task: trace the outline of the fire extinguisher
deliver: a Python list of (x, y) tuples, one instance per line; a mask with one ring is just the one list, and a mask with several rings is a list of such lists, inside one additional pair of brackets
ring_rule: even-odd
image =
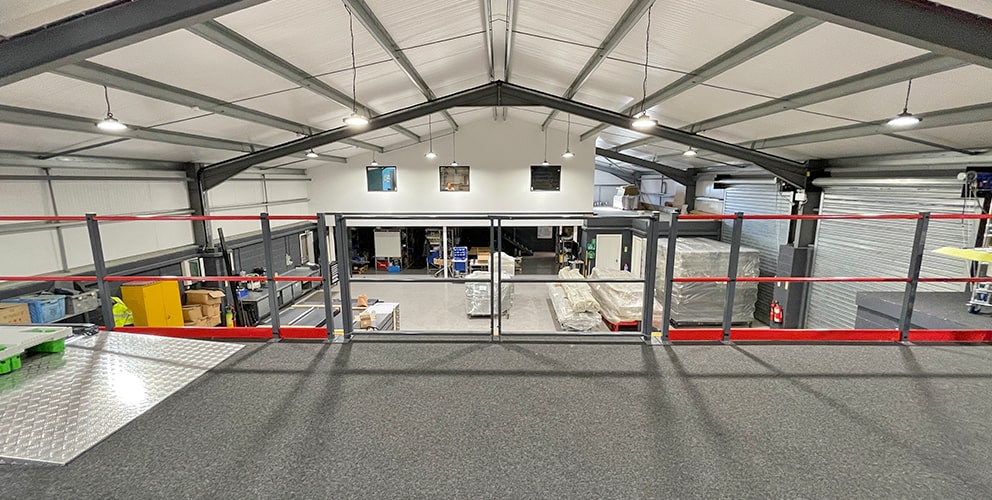
[(783, 321), (783, 308), (777, 301), (773, 300), (770, 305), (769, 320), (772, 326), (781, 325)]

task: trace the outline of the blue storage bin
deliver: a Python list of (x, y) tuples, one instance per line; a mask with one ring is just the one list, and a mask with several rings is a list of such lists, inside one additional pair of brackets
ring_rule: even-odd
[(391, 273), (399, 273), (401, 269), (400, 270), (400, 266), (395, 265), (392, 265), (388, 266), (387, 271)]
[(63, 296), (57, 295), (33, 295), (4, 299), (3, 302), (28, 303), (31, 322), (37, 324), (50, 323), (62, 319), (65, 315), (65, 301)]

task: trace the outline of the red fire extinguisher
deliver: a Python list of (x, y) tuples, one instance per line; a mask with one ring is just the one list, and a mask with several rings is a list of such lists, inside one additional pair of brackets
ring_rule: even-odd
[(769, 321), (773, 326), (777, 325), (781, 325), (783, 321), (783, 308), (778, 302), (773, 300), (770, 305)]

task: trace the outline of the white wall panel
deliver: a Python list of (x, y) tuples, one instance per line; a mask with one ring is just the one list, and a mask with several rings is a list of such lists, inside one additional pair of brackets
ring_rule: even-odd
[(221, 184), (207, 192), (208, 202), (211, 207), (218, 207), (249, 204), (254, 203), (260, 204), (265, 202), (263, 186), (261, 182), (253, 180), (249, 181), (245, 180), (232, 180)]
[(309, 181), (266, 180), (266, 188), (269, 202), (301, 199), (309, 197)]

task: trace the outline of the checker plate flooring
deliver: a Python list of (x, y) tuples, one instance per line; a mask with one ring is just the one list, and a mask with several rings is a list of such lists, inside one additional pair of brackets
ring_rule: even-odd
[(93, 336), (70, 339), (63, 353), (25, 357), (22, 369), (0, 377), (0, 463), (19, 463), (64, 465), (229, 357), (244, 346), (238, 344), (202, 341), (110, 332)]

